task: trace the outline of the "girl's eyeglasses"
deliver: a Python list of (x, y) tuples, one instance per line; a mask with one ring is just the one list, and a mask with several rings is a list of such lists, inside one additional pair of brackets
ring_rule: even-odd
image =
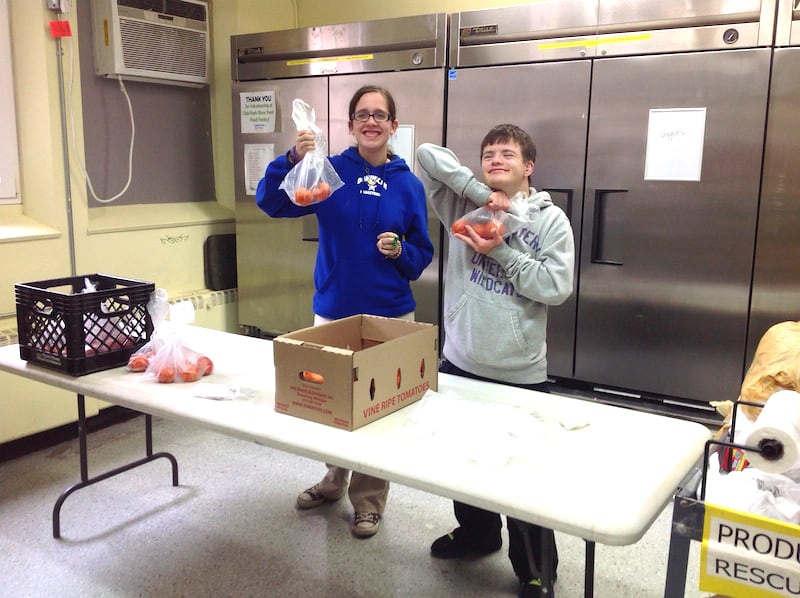
[(351, 115), (351, 119), (360, 122), (367, 122), (371, 116), (376, 123), (383, 123), (388, 121), (392, 119), (391, 115), (385, 112), (381, 111), (376, 111), (372, 113), (365, 110), (356, 112)]

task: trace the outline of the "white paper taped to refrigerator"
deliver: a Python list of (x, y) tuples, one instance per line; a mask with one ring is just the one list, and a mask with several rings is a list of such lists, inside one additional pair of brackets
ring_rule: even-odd
[(271, 133), (275, 131), (276, 114), (275, 91), (261, 91), (259, 92), (240, 92), (240, 107), (241, 129), (241, 134), (260, 133)]
[(644, 173), (644, 180), (689, 181), (701, 181), (701, 174), (706, 120), (706, 107), (696, 108), (650, 109), (649, 115)]
[(245, 189), (246, 195), (255, 195), (259, 181), (263, 178), (267, 166), (274, 158), (274, 144), (244, 144)]

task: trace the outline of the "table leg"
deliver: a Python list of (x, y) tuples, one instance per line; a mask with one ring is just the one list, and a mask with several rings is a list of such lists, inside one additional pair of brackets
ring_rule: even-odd
[(704, 503), (690, 497), (678, 495), (673, 502), (673, 513), (668, 556), (667, 572), (665, 585), (664, 598), (684, 598), (690, 545), (692, 540), (701, 540), (702, 536), (704, 516)]
[[(541, 552), (542, 556), (541, 568), (540, 573), (542, 585), (542, 596), (552, 595), (554, 579), (552, 574), (553, 570), (554, 548), (553, 531), (539, 526), (539, 541), (542, 548)], [(525, 533), (525, 537), (529, 536)]]
[(593, 541), (585, 540), (585, 567), (584, 596), (587, 598), (593, 597), (594, 576), (595, 560), (595, 542)]
[(122, 466), (110, 470), (92, 478), (89, 477), (88, 469), (87, 428), (85, 409), (85, 398), (83, 394), (77, 394), (78, 406), (78, 424), (79, 446), (81, 481), (62, 492), (55, 504), (52, 517), (53, 523), (53, 538), (60, 538), (60, 511), (64, 502), (73, 492), (160, 458), (165, 458), (170, 461), (172, 468), (172, 486), (178, 486), (178, 466), (176, 458), (172, 454), (165, 452), (154, 453), (152, 446), (152, 416), (145, 413), (145, 428), (146, 436), (145, 445), (146, 456)]
[[(705, 509), (704, 502), (696, 499), (697, 491), (707, 467), (706, 460), (701, 469), (696, 468), (688, 474), (674, 497), (664, 598), (684, 598), (689, 554), (692, 540), (702, 540)], [(706, 453), (705, 460), (709, 458)]]

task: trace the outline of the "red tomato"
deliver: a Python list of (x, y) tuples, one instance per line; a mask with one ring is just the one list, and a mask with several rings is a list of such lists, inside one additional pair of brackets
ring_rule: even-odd
[(149, 358), (144, 354), (139, 353), (135, 353), (130, 356), (128, 364), (128, 370), (135, 372), (140, 372), (145, 371), (149, 363)]
[(180, 378), (185, 382), (190, 382), (195, 381), (200, 378), (198, 363), (184, 362), (178, 371)]
[(164, 366), (158, 370), (157, 374), (157, 378), (158, 382), (165, 383), (170, 383), (174, 381), (175, 375), (175, 371), (173, 367), (168, 366)]
[(451, 226), (451, 232), (454, 234), (467, 234), (466, 227), (466, 221), (463, 219), (459, 219), (454, 222)]
[(496, 231), (501, 235), (505, 232), (505, 228), (502, 223), (492, 220), (485, 220), (483, 221), (471, 223), (471, 225), (477, 234), (484, 239), (489, 240), (493, 239), (493, 232)]
[(484, 222), (474, 222), (470, 224), (475, 232), (477, 234), (484, 239), (492, 239), (492, 232), (491, 232), (493, 225), (490, 221), (486, 221)]
[(203, 376), (210, 375), (213, 371), (213, 362), (206, 356), (200, 356), (197, 361), (198, 369), (202, 374)]
[(312, 192), (312, 196), (313, 200), (317, 201), (321, 201), (329, 197), (331, 193), (331, 188), (329, 184), (323, 181), (314, 188)]
[(312, 201), (312, 193), (309, 189), (302, 187), (298, 187), (295, 191), (294, 197), (295, 203), (301, 206), (305, 206), (309, 205)]

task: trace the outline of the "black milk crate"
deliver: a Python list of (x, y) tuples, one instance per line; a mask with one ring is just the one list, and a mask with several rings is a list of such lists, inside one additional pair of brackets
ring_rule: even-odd
[[(95, 273), (87, 275), (15, 284), (15, 290), (20, 356), (24, 360), (72, 375), (78, 376), (127, 364), (129, 356), (149, 340), (153, 331), (153, 323), (146, 306), (155, 287), (153, 283)], [(84, 292), (87, 278), (96, 290)]]

